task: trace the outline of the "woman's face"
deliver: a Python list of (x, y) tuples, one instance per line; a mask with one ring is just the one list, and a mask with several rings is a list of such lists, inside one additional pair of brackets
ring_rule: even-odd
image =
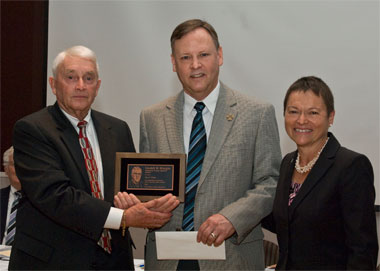
[(329, 126), (333, 123), (335, 112), (332, 112), (328, 115), (326, 106), (322, 98), (317, 96), (310, 90), (305, 92), (301, 91), (295, 91), (290, 94), (285, 110), (285, 129), (290, 138), (296, 143), (298, 147), (308, 147), (315, 148), (321, 145), (324, 140), (326, 139)]

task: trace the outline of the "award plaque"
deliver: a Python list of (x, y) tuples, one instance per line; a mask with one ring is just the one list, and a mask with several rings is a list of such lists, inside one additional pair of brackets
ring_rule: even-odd
[(177, 197), (181, 202), (184, 202), (185, 186), (185, 164), (186, 154), (144, 153), (116, 152), (115, 177), (115, 195), (120, 191), (134, 194), (142, 201), (146, 201), (163, 196), (169, 193), (171, 193)]

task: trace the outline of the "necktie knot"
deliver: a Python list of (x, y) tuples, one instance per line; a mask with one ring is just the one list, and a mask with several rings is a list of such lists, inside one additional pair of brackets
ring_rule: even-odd
[(83, 121), (78, 122), (77, 126), (81, 129), (82, 128), (86, 127), (87, 121), (83, 120)]
[(205, 104), (202, 102), (197, 102), (194, 107), (196, 109), (197, 113), (201, 113), (205, 107)]
[(21, 192), (17, 191), (13, 194), (15, 194), (15, 198), (20, 199), (21, 197)]

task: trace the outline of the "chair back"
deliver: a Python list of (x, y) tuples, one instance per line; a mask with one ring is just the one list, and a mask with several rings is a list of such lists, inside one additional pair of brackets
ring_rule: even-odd
[(277, 263), (279, 256), (279, 250), (278, 245), (277, 245), (274, 243), (267, 240), (263, 240), (264, 254), (265, 267), (270, 266), (276, 264), (278, 264)]

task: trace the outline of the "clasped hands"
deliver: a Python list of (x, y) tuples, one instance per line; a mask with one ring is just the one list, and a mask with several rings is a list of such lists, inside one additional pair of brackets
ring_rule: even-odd
[(171, 194), (168, 194), (162, 197), (146, 202), (141, 202), (135, 195), (124, 192), (119, 192), (114, 198), (114, 204), (117, 208), (124, 209), (124, 213), (121, 224), (127, 227), (153, 228), (157, 228), (161, 227), (169, 221), (172, 215), (172, 211), (179, 205), (179, 201), (176, 197)]

